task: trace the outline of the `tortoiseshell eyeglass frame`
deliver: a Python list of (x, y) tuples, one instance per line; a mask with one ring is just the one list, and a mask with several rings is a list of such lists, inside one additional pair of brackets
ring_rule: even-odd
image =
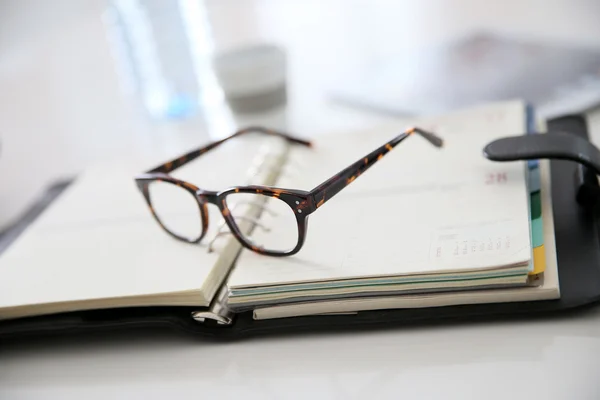
[[(312, 142), (277, 131), (260, 127), (250, 127), (241, 130), (221, 140), (211, 143), (204, 147), (192, 151), (135, 177), (138, 187), (145, 198), (152, 214), (161, 227), (175, 238), (191, 243), (198, 243), (203, 239), (208, 229), (208, 214), (207, 205), (212, 204), (218, 207), (231, 232), (244, 247), (263, 255), (274, 256), (289, 256), (295, 254), (302, 248), (306, 236), (308, 216), (347, 186), (401, 142), (415, 133), (420, 135), (433, 145), (437, 147), (442, 147), (444, 141), (432, 133), (416, 127), (408, 129), (381, 146), (339, 172), (310, 191), (296, 190), (262, 186), (242, 186), (229, 188), (219, 192), (203, 190), (192, 184), (172, 177), (169, 173), (186, 164), (227, 141), (244, 134), (255, 132), (281, 137), (291, 143), (310, 147)], [(246, 193), (259, 194), (280, 199), (290, 207), (296, 218), (298, 231), (298, 241), (295, 247), (288, 251), (275, 251), (256, 246), (241, 233), (226, 203), (226, 197), (233, 193)], [(197, 201), (201, 217), (202, 230), (198, 238), (189, 238), (183, 237), (169, 230), (161, 221), (153, 208), (150, 196), (149, 185), (155, 181), (169, 182), (189, 192)]]

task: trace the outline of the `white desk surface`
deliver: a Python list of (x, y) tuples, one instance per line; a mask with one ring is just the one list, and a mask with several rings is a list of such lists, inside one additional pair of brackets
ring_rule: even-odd
[[(99, 335), (28, 342), (0, 347), (0, 399), (212, 398), (386, 398), (503, 399), (507, 398), (600, 399), (600, 308), (596, 308), (560, 319), (437, 326), (353, 333), (259, 338), (224, 344), (206, 342), (167, 333)], [(212, 132), (185, 125), (150, 124), (124, 105), (99, 16), (106, 4), (103, 0), (78, 1), (8, 0), (0, 4), (0, 178), (0, 227), (12, 219), (53, 179), (79, 171), (90, 163), (131, 155), (146, 156), (173, 153), (205, 140)], [(359, 63), (394, 51), (432, 44), (469, 31), (483, 28), (526, 38), (533, 37), (598, 46), (600, 5), (594, 1), (454, 1), (432, 0), (416, 2), (352, 1), (262, 1), (208, 1), (217, 47), (224, 48), (261, 39), (285, 44), (290, 51), (292, 96), (291, 124), (297, 132), (319, 133), (368, 126), (386, 119), (326, 103), (324, 88), (340, 63)], [(600, 114), (591, 115), (591, 131), (596, 139), (600, 133)]]

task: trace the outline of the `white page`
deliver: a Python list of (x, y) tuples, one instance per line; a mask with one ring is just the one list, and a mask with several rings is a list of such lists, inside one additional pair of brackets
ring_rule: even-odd
[[(228, 282), (230, 288), (359, 277), (458, 271), (468, 269), (482, 269), (527, 262), (531, 257), (528, 202), (524, 163), (493, 163), (483, 157), (482, 150), (485, 144), (498, 137), (525, 133), (525, 111), (522, 102), (510, 102), (464, 111), (417, 125), (433, 130), (445, 140), (445, 148), (437, 149), (415, 135), (399, 145), (354, 182), (310, 216), (306, 244), (296, 256), (270, 259), (244, 250)], [(401, 132), (405, 127), (389, 126), (381, 129), (317, 141), (314, 149), (294, 149), (290, 156), (290, 174), (283, 178), (277, 186), (310, 190), (324, 180)], [(487, 244), (492, 238), (493, 251), (471, 252), (471, 242)], [(467, 254), (452, 255), (456, 240), (468, 242)], [(284, 227), (266, 215), (263, 222), (279, 234)], [(437, 247), (442, 247), (442, 257), (437, 257)], [(446, 242), (444, 238), (456, 234), (452, 241)], [(496, 242), (500, 238), (501, 248), (496, 252)]]
[[(210, 230), (202, 245), (189, 244), (174, 239), (161, 229), (152, 217), (144, 199), (134, 182), (134, 176), (166, 160), (155, 160), (151, 162), (134, 162), (94, 167), (82, 174), (16, 241), (0, 258), (0, 319), (5, 308), (28, 305), (173, 293), (194, 290), (199, 292), (188, 301), (194, 305), (208, 305), (220, 282), (207, 284), (208, 275), (225, 277), (227, 270), (213, 271), (221, 251), (228, 241), (227, 237), (216, 242), (216, 251), (208, 254), (206, 243), (214, 234), (221, 217), (217, 207), (210, 205)], [(266, 137), (262, 135), (250, 135), (229, 142), (173, 172), (174, 176), (209, 190), (221, 190), (231, 186), (260, 182), (264, 175), (248, 176), (248, 170), (254, 162), (287, 149), (280, 139)]]
[(559, 298), (560, 294), (552, 208), (549, 161), (545, 160), (540, 163), (542, 183), (542, 210), (544, 230), (544, 242), (546, 266), (542, 285), (536, 286), (503, 289), (421, 294), (413, 295), (390, 296), (302, 303), (261, 308), (254, 311), (254, 319), (265, 319), (329, 313), (351, 313), (368, 310), (383, 309), (437, 307), (461, 304), (472, 304), (547, 300)]

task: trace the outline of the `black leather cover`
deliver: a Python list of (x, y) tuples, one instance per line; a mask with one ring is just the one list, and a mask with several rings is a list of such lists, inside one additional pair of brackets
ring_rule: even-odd
[[(29, 318), (0, 322), (0, 338), (5, 339), (17, 337), (72, 333), (78, 332), (132, 328), (167, 327), (182, 330), (199, 336), (218, 338), (237, 338), (259, 334), (324, 330), (354, 330), (362, 328), (373, 328), (403, 326), (412, 323), (447, 322), (453, 320), (465, 320), (527, 317), (532, 318), (540, 315), (559, 314), (572, 309), (595, 303), (600, 299), (600, 245), (598, 235), (598, 218), (597, 211), (579, 206), (575, 199), (577, 189), (574, 184), (576, 164), (569, 161), (551, 161), (552, 195), (561, 296), (559, 300), (528, 302), (469, 305), (433, 308), (366, 311), (354, 315), (314, 316), (254, 321), (251, 312), (236, 315), (232, 326), (198, 323), (191, 318), (190, 314), (195, 308), (179, 307), (154, 307), (90, 311)], [(568, 116), (548, 122), (550, 131), (567, 131), (588, 138), (585, 120), (579, 116)]]

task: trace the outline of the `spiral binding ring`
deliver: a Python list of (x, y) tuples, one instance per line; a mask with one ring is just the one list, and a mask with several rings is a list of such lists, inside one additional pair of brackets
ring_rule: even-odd
[[(268, 208), (263, 202), (249, 201), (240, 201), (232, 205), (229, 209), (234, 219), (244, 220), (249, 221), (266, 232), (270, 232), (270, 228), (261, 223), (258, 219), (264, 211), (275, 218), (279, 214)], [(275, 167), (280, 157), (268, 157), (268, 150), (253, 161), (253, 164), (247, 173), (248, 181), (251, 182), (251, 178), (256, 176), (263, 172), (267, 167), (270, 169)], [(220, 219), (218, 230), (209, 242), (207, 251), (210, 253), (214, 251), (214, 244), (220, 236), (231, 235), (231, 232), (222, 230), (228, 227), (224, 219)], [(234, 212), (237, 207), (244, 204), (259, 208), (259, 214), (254, 218), (240, 215), (235, 217)], [(295, 176), (299, 174), (299, 169), (296, 163), (284, 165), (280, 171), (280, 176)]]
[[(275, 218), (279, 214), (266, 207), (265, 204), (254, 201), (241, 201), (234, 204), (229, 208), (233, 218), (235, 219), (248, 221), (254, 224), (254, 227), (258, 226), (266, 232), (270, 232), (270, 228), (261, 223), (258, 219), (263, 212), (267, 212), (268, 213)], [(248, 205), (259, 208), (260, 213), (256, 218), (240, 215), (238, 216), (234, 215), (235, 210), (241, 205)], [(223, 231), (223, 229), (228, 227), (224, 219), (221, 219), (218, 226), (219, 226), (215, 235), (213, 236), (208, 245), (208, 253), (214, 251), (213, 245), (219, 237), (232, 233), (228, 231)]]
[[(286, 164), (280, 169), (279, 177), (295, 177), (301, 174), (297, 164)], [(259, 175), (264, 169), (264, 164), (262, 164), (257, 167), (251, 167), (248, 173), (248, 177), (253, 177)], [(274, 164), (270, 164), (269, 167), (275, 166)]]
[(265, 206), (264, 204), (253, 201), (242, 201), (235, 203), (231, 209), (229, 210), (233, 212), (239, 205), (247, 204), (246, 205), (254, 206), (259, 208), (261, 213), (265, 211), (271, 215), (271, 216), (275, 217), (279, 216), (277, 215), (279, 214), (270, 209)]
[(280, 174), (280, 176), (291, 177), (295, 177), (299, 175), (300, 173), (299, 168), (295, 165), (289, 164), (287, 164), (282, 167)]
[[(227, 235), (231, 235), (231, 231), (220, 231), (226, 224), (224, 220), (223, 220), (216, 234), (211, 240), (208, 245), (208, 250), (207, 248), (208, 253), (212, 253), (214, 250), (213, 245), (219, 237)], [(270, 232), (270, 228), (266, 227), (265, 225), (261, 223), (255, 218), (243, 216), (232, 216), (236, 219), (248, 221), (254, 224), (254, 227), (258, 227), (262, 229), (266, 232)]]
[(263, 157), (265, 158), (260, 159), (260, 162), (254, 162), (252, 166), (248, 170), (247, 175), (250, 179), (258, 175), (268, 168), (269, 169), (276, 167), (277, 164), (274, 157), (269, 158)]

